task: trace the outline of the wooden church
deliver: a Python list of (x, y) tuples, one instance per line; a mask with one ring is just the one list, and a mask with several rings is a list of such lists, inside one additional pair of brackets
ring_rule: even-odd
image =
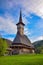
[(22, 14), (20, 10), (20, 14), (19, 21), (16, 25), (17, 25), (17, 33), (15, 39), (13, 41), (11, 46), (9, 47), (11, 48), (10, 53), (14, 55), (15, 54), (25, 54), (30, 53), (34, 53), (34, 49), (33, 45), (32, 45), (30, 40), (28, 38), (24, 33), (24, 27), (25, 25), (22, 20)]

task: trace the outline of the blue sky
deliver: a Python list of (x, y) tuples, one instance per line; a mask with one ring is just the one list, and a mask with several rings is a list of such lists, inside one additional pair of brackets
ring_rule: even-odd
[(8, 39), (13, 40), (15, 38), (17, 31), (16, 23), (20, 21), (19, 20), (20, 8), (22, 11), (22, 17), (24, 24), (25, 22), (25, 28), (24, 26), (25, 30), (24, 28), (24, 34), (26, 34), (31, 41), (32, 42), (37, 41), (35, 40), (40, 40), (41, 39), (42, 41), (43, 37), (43, 0), (0, 0), (0, 35), (2, 35), (2, 37)]

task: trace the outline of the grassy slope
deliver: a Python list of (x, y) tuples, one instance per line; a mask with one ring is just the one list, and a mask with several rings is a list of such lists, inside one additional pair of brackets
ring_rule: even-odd
[(12, 56), (0, 57), (0, 65), (43, 65), (43, 55), (14, 55), (16, 56)]

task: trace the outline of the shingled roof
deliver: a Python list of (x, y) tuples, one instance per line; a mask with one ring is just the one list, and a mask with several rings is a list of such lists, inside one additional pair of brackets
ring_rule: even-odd
[(17, 34), (12, 44), (12, 45), (19, 44), (19, 43), (24, 44), (29, 46), (33, 46), (32, 45), (30, 41), (27, 37), (26, 35), (20, 35), (18, 32)]

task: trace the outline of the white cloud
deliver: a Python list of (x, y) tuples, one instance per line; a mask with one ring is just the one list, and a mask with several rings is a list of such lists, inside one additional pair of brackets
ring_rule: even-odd
[(6, 39), (13, 41), (14, 39), (15, 38), (10, 38), (12, 37)]
[(23, 21), (25, 24), (26, 25), (31, 23), (25, 18), (27, 17), (23, 16)]
[(10, 9), (12, 8), (15, 9), (15, 7), (21, 6), (22, 8), (23, 9), (27, 11), (25, 12), (32, 12), (43, 18), (43, 0), (6, 0), (6, 2), (5, 6), (6, 4), (5, 8)]
[(28, 28), (25, 27), (24, 30), (24, 35), (25, 33), (28, 37), (31, 33)]
[(32, 39), (31, 40), (32, 43), (36, 41), (43, 40), (43, 36), (38, 36), (40, 37), (36, 37)]
[(0, 32), (2, 30), (6, 32), (7, 33), (12, 34), (16, 34), (17, 30), (16, 25), (13, 23), (15, 22), (13, 18), (10, 16), (6, 15), (5, 17), (0, 16)]
[(41, 36), (36, 39), (38, 40), (43, 40), (43, 36)]
[(24, 0), (22, 3), (22, 5), (25, 9), (27, 12), (32, 12), (43, 18), (43, 0)]

